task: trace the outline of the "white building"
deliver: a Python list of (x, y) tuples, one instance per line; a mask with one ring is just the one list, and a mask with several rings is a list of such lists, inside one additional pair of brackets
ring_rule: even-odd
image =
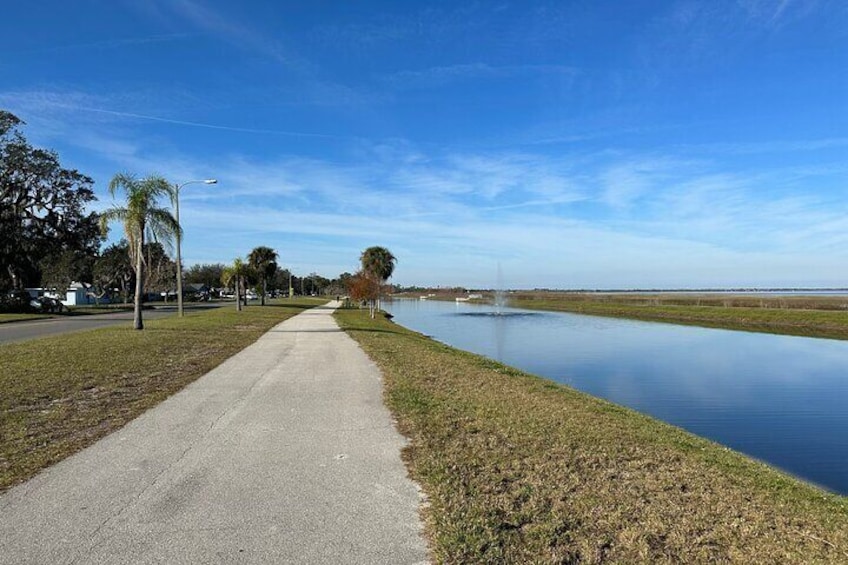
[(59, 298), (63, 305), (68, 306), (95, 304), (94, 298), (89, 294), (90, 286), (85, 283), (76, 282), (72, 282), (67, 290), (65, 299), (62, 299), (60, 295), (56, 297)]
[(65, 306), (104, 304), (110, 303), (108, 297), (104, 297), (99, 299), (95, 299), (91, 283), (72, 282), (64, 294), (51, 289), (39, 288), (29, 288), (25, 289), (34, 300), (43, 296), (58, 299)]

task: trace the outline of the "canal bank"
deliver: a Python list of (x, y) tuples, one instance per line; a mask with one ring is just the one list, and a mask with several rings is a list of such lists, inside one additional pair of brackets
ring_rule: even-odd
[(549, 312), (476, 304), (396, 299), (385, 304), (394, 322), (464, 351), (470, 351), (643, 413), (748, 455), (839, 494), (848, 495), (848, 414), (843, 407), (848, 405), (848, 341), (738, 331), (561, 312)]
[(811, 562), (848, 563), (848, 499), (830, 495), (742, 455), (632, 411), (474, 355), (455, 350), (383, 319), (372, 321), (358, 311), (339, 312), (338, 321), (363, 347), (384, 373), (387, 402), (411, 442), (404, 455), (413, 478), (421, 483), (431, 502), (424, 514), (436, 558), (445, 562), (493, 561), (620, 562)]
[(697, 294), (660, 295), (545, 292), (534, 293), (520, 292), (509, 294), (509, 306), (533, 310), (571, 313), (698, 326), (702, 327), (832, 339), (848, 340), (848, 296), (764, 296)]

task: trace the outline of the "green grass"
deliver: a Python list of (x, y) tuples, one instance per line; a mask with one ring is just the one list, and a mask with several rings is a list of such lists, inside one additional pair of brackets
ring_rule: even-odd
[(412, 478), (420, 483), (429, 500), (423, 512), (434, 558), (443, 563), (848, 563), (848, 498), (831, 495), (730, 450), (640, 414), (472, 354), (460, 352), (379, 318), (373, 321), (359, 311), (339, 311), (336, 318), (381, 368), (385, 381), (385, 400), (410, 442), (403, 455)]
[(0, 324), (49, 318), (56, 317), (114, 313), (122, 311), (133, 311), (132, 305), (104, 306), (73, 306), (65, 309), (60, 313), (0, 313)]
[[(80, 315), (105, 314), (119, 312), (133, 311), (134, 309), (133, 305), (118, 304), (114, 305), (103, 305), (97, 306), (93, 305), (71, 306), (67, 310), (62, 312), (61, 315)], [(150, 304), (145, 304), (145, 308), (150, 307)]]
[(35, 320), (40, 319), (52, 317), (50, 314), (30, 314), (8, 313), (0, 313), (0, 324), (5, 323), (9, 323), (14, 322)]
[(277, 323), (323, 301), (315, 298), (289, 301), (276, 301), (267, 307), (251, 306), (239, 314), (234, 306), (188, 314), (182, 319), (176, 317), (147, 321), (143, 331), (132, 330), (130, 320), (126, 325), (2, 345), (0, 351), (0, 492), (30, 477), (40, 470), (91, 444), (181, 389), (254, 341)]
[[(771, 299), (762, 306), (736, 305), (730, 300), (702, 300), (710, 305), (702, 305), (696, 298), (686, 299), (677, 299), (677, 303), (669, 303), (670, 299), (637, 297), (622, 295), (589, 297), (578, 295), (550, 293), (538, 295), (528, 294), (511, 295), (509, 299), (509, 306), (531, 309), (570, 312), (591, 315), (615, 317), (738, 330), (835, 339), (848, 339), (848, 312), (831, 308), (832, 301), (809, 302), (809, 308), (799, 307), (799, 302), (783, 301), (786, 307), (775, 306), (779, 299)], [(815, 309), (817, 305), (829, 309)], [(751, 299), (741, 304), (751, 304)]]

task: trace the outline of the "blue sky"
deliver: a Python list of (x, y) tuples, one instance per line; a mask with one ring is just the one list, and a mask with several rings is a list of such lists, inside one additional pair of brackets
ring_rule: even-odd
[(63, 163), (94, 177), (100, 200), (92, 209), (110, 206), (107, 183), (116, 172), (158, 173), (175, 182), (215, 177), (219, 185), (187, 185), (181, 195), (185, 263), (229, 262), (258, 245), (271, 245), (298, 275), (315, 271), (329, 278), (356, 269), (360, 252), (371, 244), (389, 247), (398, 258), (395, 283), (494, 287), (499, 263), (507, 287), (636, 288), (848, 285), (848, 4), (841, 0), (455, 2), (146, 0), (11, 2), (0, 24), (0, 106), (28, 122), (23, 131), (31, 142), (57, 150)]

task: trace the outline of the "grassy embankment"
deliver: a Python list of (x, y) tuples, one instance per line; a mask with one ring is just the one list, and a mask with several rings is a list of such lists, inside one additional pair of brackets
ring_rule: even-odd
[(312, 299), (277, 301), (266, 307), (251, 306), (239, 314), (234, 306), (188, 314), (183, 319), (172, 317), (145, 322), (145, 331), (131, 330), (131, 324), (16, 343), (0, 345), (0, 488), (0, 492), (30, 477), (40, 470), (93, 443), (179, 390), (251, 343), (277, 323), (323, 301)]
[(771, 297), (699, 295), (658, 295), (547, 293), (519, 293), (509, 294), (509, 306), (530, 309), (567, 312), (739, 330), (848, 340), (848, 297)]
[(447, 563), (491, 562), (622, 563), (848, 563), (848, 500), (811, 487), (737, 453), (640, 414), (472, 354), (457, 351), (380, 318), (373, 321), (360, 311), (340, 311), (336, 318), (380, 367), (385, 379), (385, 399), (410, 443), (403, 453), (412, 477), (421, 484), (429, 499), (424, 516), (435, 560)]

